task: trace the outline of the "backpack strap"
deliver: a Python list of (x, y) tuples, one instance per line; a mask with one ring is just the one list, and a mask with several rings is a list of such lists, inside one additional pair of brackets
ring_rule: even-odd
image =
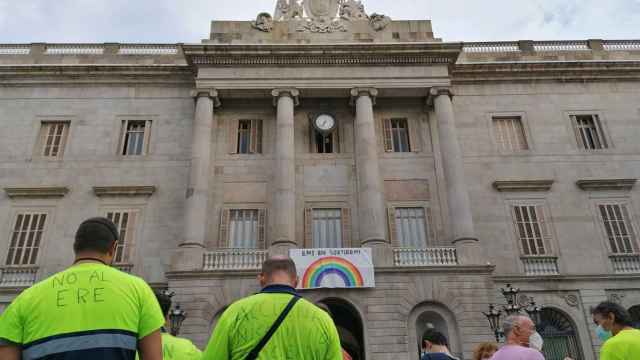
[(250, 352), (246, 357), (245, 360), (256, 360), (260, 352), (269, 341), (276, 331), (280, 326), (290, 312), (295, 304), (300, 300), (300, 296), (293, 296), (282, 312), (265, 335), (263, 337), (260, 341)]

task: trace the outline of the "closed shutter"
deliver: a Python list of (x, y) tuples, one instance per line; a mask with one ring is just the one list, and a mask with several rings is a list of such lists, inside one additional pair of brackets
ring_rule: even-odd
[(140, 155), (145, 155), (149, 154), (150, 141), (151, 133), (151, 129), (152, 121), (146, 121), (144, 132), (144, 134), (143, 153)]
[(422, 152), (422, 135), (420, 123), (420, 119), (409, 119), (408, 122), (409, 142), (410, 140), (409, 149), (413, 152)]
[(634, 253), (638, 251), (637, 241), (635, 233), (629, 212), (626, 204), (620, 204), (620, 209), (622, 213), (625, 228), (626, 228), (628, 236), (626, 238), (625, 245), (628, 253)]
[(342, 208), (341, 211), (342, 238), (342, 243), (343, 247), (348, 248), (353, 247), (352, 243), (352, 239), (351, 232), (352, 234), (351, 217), (351, 208)]
[(391, 121), (390, 119), (383, 119), (383, 130), (384, 148), (385, 152), (392, 152), (394, 151), (393, 146), (392, 134)]
[(578, 121), (576, 116), (572, 114), (571, 119), (572, 127), (573, 127), (576, 138), (577, 144), (579, 148), (584, 149), (586, 148), (586, 145), (583, 140), (582, 136), (581, 129), (578, 125)]
[(427, 229), (427, 243), (426, 243), (428, 247), (431, 246), (436, 245), (437, 241), (436, 237), (435, 224), (433, 216), (431, 207), (426, 207), (425, 209), (425, 213)]
[(257, 236), (258, 236), (257, 248), (260, 249), (266, 249), (266, 232), (265, 234), (266, 214), (267, 210), (265, 209), (261, 209), (259, 210), (258, 211), (258, 232)]
[(313, 241), (312, 235), (313, 233), (313, 208), (305, 208), (304, 213), (304, 247), (309, 249), (312, 245)]
[(609, 147), (607, 143), (607, 142), (602, 124), (599, 116), (597, 115), (593, 115), (594, 124), (597, 130), (597, 134), (600, 141), (600, 147), (601, 149), (605, 149)]
[(387, 210), (388, 223), (389, 233), (389, 240), (390, 244), (394, 247), (400, 247), (397, 236), (396, 219), (396, 211), (395, 207), (388, 207)]
[(251, 120), (250, 151), (251, 154), (258, 154), (262, 153), (262, 120)]
[(229, 248), (229, 243), (228, 228), (230, 216), (230, 209), (221, 209), (221, 216), (219, 230), (219, 241), (218, 239), (219, 248)]
[(136, 228), (138, 211), (130, 211), (128, 214), (128, 221), (126, 233), (123, 262), (131, 262), (132, 256), (132, 250), (134, 246)]
[(543, 255), (548, 253), (551, 245), (552, 237), (550, 227), (548, 222), (548, 218), (546, 215), (546, 211), (543, 205), (536, 205), (535, 208), (536, 216), (541, 229), (541, 233), (543, 241), (543, 243), (538, 245), (538, 255)]
[(227, 131), (228, 131), (227, 141), (228, 151), (229, 154), (237, 154), (238, 142), (238, 134), (239, 120), (229, 120), (228, 127)]

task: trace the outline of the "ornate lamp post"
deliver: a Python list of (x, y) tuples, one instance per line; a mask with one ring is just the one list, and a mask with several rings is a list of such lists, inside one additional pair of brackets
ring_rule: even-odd
[(501, 325), (501, 317), (503, 313), (507, 316), (521, 314), (523, 309), (535, 324), (539, 324), (541, 320), (542, 307), (537, 305), (533, 300), (530, 305), (524, 308), (518, 304), (517, 297), (521, 289), (512, 287), (511, 284), (507, 284), (506, 288), (501, 288), (501, 292), (506, 301), (506, 305), (502, 305), (502, 309), (496, 309), (495, 304), (489, 304), (489, 312), (482, 312), (489, 322), (490, 328), (494, 332), (497, 342), (500, 342), (504, 336), (504, 332)]
[(179, 303), (174, 309), (170, 310), (169, 314), (170, 326), (170, 331), (171, 335), (176, 336), (178, 335), (182, 324), (186, 317), (186, 312), (180, 308)]

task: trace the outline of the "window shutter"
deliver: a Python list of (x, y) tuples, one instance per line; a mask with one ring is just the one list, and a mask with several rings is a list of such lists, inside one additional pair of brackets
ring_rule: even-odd
[(603, 129), (602, 123), (599, 116), (597, 115), (593, 115), (594, 123), (596, 127), (600, 143), (600, 147), (601, 149), (605, 149), (609, 147)]
[(62, 125), (63, 126), (63, 130), (61, 138), (57, 156), (58, 158), (62, 158), (64, 154), (65, 149), (69, 131), (70, 131), (70, 123), (67, 122)]
[(304, 213), (304, 247), (309, 248), (312, 246), (312, 241), (313, 241), (312, 237), (313, 229), (313, 209), (311, 208), (305, 208)]
[(237, 154), (238, 140), (238, 132), (239, 120), (229, 120), (228, 127), (228, 134), (227, 138), (228, 154)]
[(219, 241), (218, 239), (219, 248), (228, 248), (229, 246), (228, 230), (230, 215), (230, 209), (221, 209), (221, 215), (219, 231)]
[(434, 245), (436, 244), (436, 238), (435, 223), (433, 218), (432, 211), (431, 207), (425, 207), (425, 219), (427, 228), (426, 231), (428, 237), (427, 240), (427, 246)]
[(258, 154), (262, 153), (262, 120), (251, 120), (250, 139), (250, 150), (249, 150), (251, 154)]
[(523, 238), (518, 225), (518, 222), (522, 220), (518, 213), (517, 206), (511, 204), (510, 208), (511, 208), (514, 230), (516, 238), (520, 244), (521, 250), (523, 255), (531, 255), (531, 251), (529, 250), (529, 246), (527, 242)]
[(121, 129), (120, 140), (118, 149), (119, 153), (119, 155), (127, 155), (125, 151), (126, 149), (126, 145), (125, 140), (127, 132), (128, 122), (127, 120), (122, 120), (121, 125)]
[(413, 152), (422, 152), (422, 136), (420, 123), (420, 119), (408, 119), (407, 121), (409, 137), (409, 149)]
[(396, 220), (396, 213), (395, 215), (396, 210), (395, 207), (388, 207), (387, 210), (388, 223), (389, 233), (389, 241), (392, 247), (400, 247), (399, 240), (397, 237)]
[(581, 131), (578, 125), (578, 121), (576, 116), (572, 114), (571, 118), (571, 122), (574, 130), (578, 147), (582, 149), (586, 148), (586, 144), (584, 144), (581, 134)]
[(385, 152), (393, 152), (392, 132), (391, 125), (391, 120), (389, 119), (383, 119), (383, 130), (384, 148)]
[(131, 254), (135, 239), (136, 226), (137, 220), (137, 215), (138, 215), (136, 211), (129, 211), (128, 214), (128, 220), (126, 232), (126, 238), (124, 242), (124, 253), (122, 261), (127, 263), (131, 261)]
[(631, 248), (627, 249), (627, 252), (634, 253), (638, 251), (638, 245), (635, 233), (631, 219), (628, 209), (627, 204), (620, 204), (620, 209), (623, 216), (624, 223), (627, 229), (629, 235)]
[(259, 249), (266, 249), (266, 240), (265, 242), (266, 236), (265, 230), (266, 218), (266, 214), (267, 210), (265, 209), (259, 209), (258, 212), (258, 231), (257, 238), (258, 236), (257, 247)]
[(144, 134), (143, 153), (140, 155), (146, 155), (150, 152), (149, 151), (151, 132), (152, 121), (148, 120), (145, 124)]
[(541, 233), (543, 240), (543, 248), (538, 250), (538, 255), (543, 255), (548, 253), (550, 248), (552, 239), (550, 227), (548, 223), (548, 219), (546, 216), (546, 212), (543, 205), (536, 205), (535, 208), (536, 215), (540, 228)]
[(351, 209), (346, 207), (341, 209), (341, 216), (342, 238), (342, 243), (344, 248), (348, 248), (353, 247), (352, 243), (352, 239), (351, 232), (352, 234), (351, 217)]

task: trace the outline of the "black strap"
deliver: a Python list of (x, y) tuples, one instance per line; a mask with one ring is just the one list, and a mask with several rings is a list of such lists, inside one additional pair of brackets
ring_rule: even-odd
[(260, 341), (251, 351), (246, 357), (245, 360), (256, 360), (260, 352), (266, 345), (285, 319), (292, 309), (296, 302), (300, 300), (300, 296), (293, 296), (293, 297), (279, 316), (268, 331)]

